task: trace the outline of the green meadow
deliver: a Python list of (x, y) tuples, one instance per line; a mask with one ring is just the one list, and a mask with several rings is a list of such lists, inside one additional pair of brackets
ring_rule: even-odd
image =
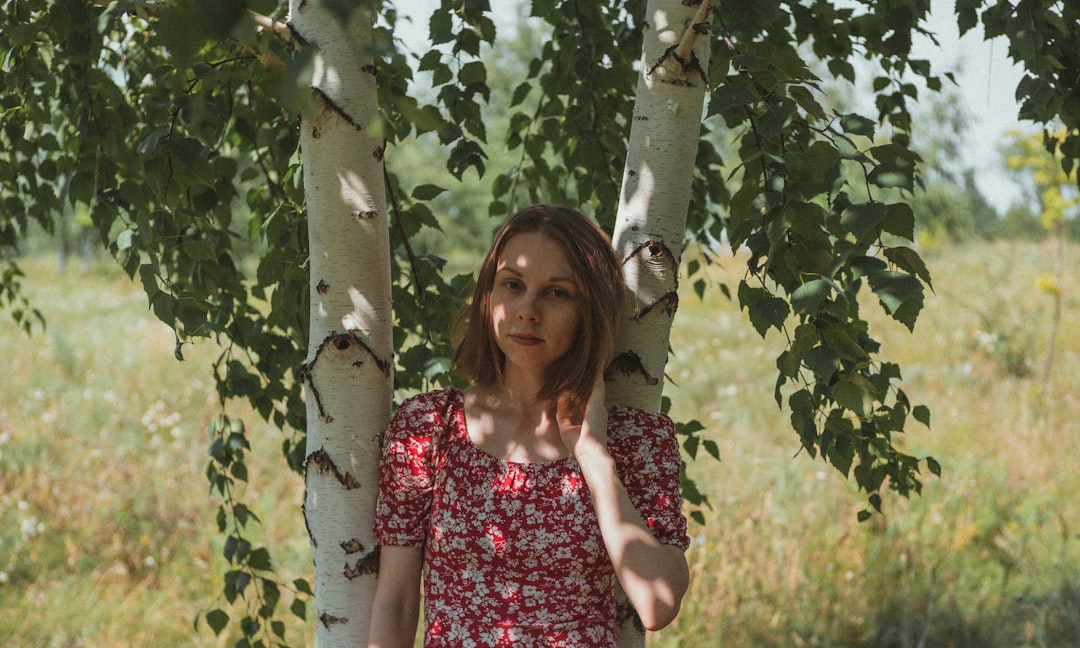
[[(901, 364), (907, 396), (933, 411), (929, 429), (912, 420), (900, 446), (913, 455), (935, 457), (943, 467), (941, 479), (926, 473), (922, 495), (906, 499), (886, 494), (882, 513), (858, 523), (867, 498), (835, 469), (805, 452), (772, 395), (782, 334), (759, 337), (735, 303), (712, 289), (703, 303), (686, 288), (673, 332), (668, 391), (676, 420), (698, 418), (721, 449), (721, 463), (703, 455), (688, 470), (710, 501), (705, 526), (691, 524), (691, 589), (676, 624), (650, 637), (650, 647), (1063, 647), (1080, 645), (1080, 301), (1075, 264), (1066, 264), (1060, 322), (1048, 377), (1043, 378), (1055, 312), (1053, 295), (1039, 289), (1040, 277), (1054, 272), (1054, 253), (1047, 243), (975, 243), (923, 251), (935, 283), (913, 335), (883, 314), (868, 294), (866, 306), (882, 343), (882, 358)], [(142, 290), (108, 263), (58, 271), (53, 258), (23, 260), (26, 292), (48, 321), (30, 337), (6, 318), (0, 322), (0, 619), (0, 646), (229, 646), (196, 618), (220, 604), (225, 565), (206, 479), (208, 425), (220, 411), (210, 371), (218, 351), (209, 341), (184, 347), (185, 362), (173, 359), (174, 336), (149, 313)], [(283, 580), (309, 573), (308, 543), (300, 510), (304, 483), (278, 460), (282, 434), (257, 418), (242, 404), (229, 404), (229, 414), (246, 420), (253, 444), (248, 487), (240, 495), (264, 522), (251, 535), (269, 549)], [(311, 643), (315, 629), (281, 611), (294, 646)], [(712, 281), (736, 287), (741, 260), (729, 258), (712, 270)], [(1066, 260), (1080, 259), (1080, 248), (1072, 247)]]

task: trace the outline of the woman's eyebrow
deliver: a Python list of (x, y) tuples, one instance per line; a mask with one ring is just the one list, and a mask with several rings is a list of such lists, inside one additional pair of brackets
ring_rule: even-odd
[[(501, 272), (508, 272), (516, 276), (522, 277), (524, 274), (522, 270), (515, 266), (505, 265), (496, 270), (497, 274)], [(547, 279), (547, 281), (554, 283), (566, 283), (574, 285), (577, 285), (577, 281), (572, 277), (555, 276)]]

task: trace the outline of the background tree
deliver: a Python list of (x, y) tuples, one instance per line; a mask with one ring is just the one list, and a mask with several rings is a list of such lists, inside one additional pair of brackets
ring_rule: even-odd
[[(64, 204), (87, 210), (104, 244), (129, 275), (143, 283), (152, 312), (175, 331), (177, 357), (195, 337), (215, 338), (223, 347), (214, 371), (222, 413), (212, 424), (208, 479), (221, 500), (218, 522), (229, 564), (221, 596), (243, 609), (234, 627), (244, 644), (285, 642), (279, 605), (305, 616), (310, 588), (305, 579), (279, 584), (268, 551), (252, 542), (255, 513), (237, 497), (236, 482), (246, 480), (247, 428), (226, 414), (230, 399), (245, 398), (283, 433), (284, 462), (298, 472), (311, 462), (296, 367), (304, 366), (312, 288), (305, 181), (298, 152), (300, 115), (315, 115), (315, 48), (277, 35), (290, 30), (273, 0), (180, 0), (166, 2), (6, 1), (2, 18), (5, 82), (0, 99), (1, 246), (10, 251), (24, 238), (32, 220), (48, 231)], [(776, 402), (790, 410), (792, 426), (808, 454), (822, 456), (866, 492), (870, 510), (881, 506), (881, 489), (918, 493), (922, 463), (935, 473), (937, 463), (907, 455), (895, 443), (912, 416), (927, 424), (930, 412), (911, 403), (900, 384), (900, 368), (884, 359), (857, 300), (868, 291), (894, 320), (913, 330), (930, 276), (914, 248), (914, 213), (905, 201), (915, 185), (920, 157), (911, 151), (911, 104), (921, 95), (913, 77), (935, 92), (942, 82), (928, 61), (911, 59), (911, 44), (930, 8), (924, 0), (853, 6), (771, 0), (757, 3), (719, 2), (710, 28), (714, 53), (707, 71), (709, 102), (694, 165), (685, 237), (703, 251), (686, 269), (696, 292), (710, 288), (703, 271), (727, 247), (748, 252), (746, 275), (733, 292), (756, 331), (778, 340)], [(485, 57), (500, 41), (488, 2), (444, 3), (427, 19), (431, 47), (414, 56), (394, 46), (395, 7), (375, 2), (374, 56), (386, 152), (396, 386), (399, 395), (447, 381), (449, 323), (469, 280), (445, 278), (442, 259), (416, 251), (414, 244), (440, 223), (429, 206), (447, 187), (408, 180), (409, 159), (395, 158), (395, 148), (417, 136), (437, 138), (448, 170), (456, 179), (472, 173), (494, 178), (487, 213), (500, 218), (522, 203), (542, 200), (580, 205), (613, 230), (623, 174), (645, 14), (644, 2), (534, 3), (532, 13), (550, 32), (510, 94), (506, 141), (490, 146), (485, 108), (493, 95)], [(1077, 69), (1077, 6), (1044, 0), (1020, 3), (957, 1), (962, 32), (982, 20), (988, 36), (1009, 36), (1011, 54), (1031, 72), (1019, 89), (1023, 118), (1066, 126), (1061, 136), (1048, 137), (1068, 173), (1080, 156), (1080, 107), (1067, 71)], [(839, 114), (827, 105), (814, 59), (838, 81), (856, 83), (855, 57), (869, 60), (877, 115)], [(23, 326), (35, 320), (20, 294), (18, 261), (5, 251), (2, 301)], [(689, 459), (702, 447), (699, 424), (680, 425)], [(307, 0), (345, 21), (351, 16), (351, 2)], [(521, 154), (514, 166), (490, 169), (492, 147)], [(418, 72), (431, 76), (431, 100), (411, 92)], [(205, 619), (219, 633), (232, 620), (223, 605)], [(688, 501), (702, 504), (688, 483)]]
[(1075, 221), (1080, 203), (1080, 189), (1076, 181), (1077, 171), (1075, 167), (1067, 171), (1060, 152), (1053, 154), (1058, 149), (1052, 142), (1065, 140), (1068, 134), (1062, 131), (1026, 136), (1019, 133), (1011, 133), (1007, 162), (1009, 168), (1026, 174), (1029, 181), (1028, 190), (1040, 211), (1042, 225), (1049, 233), (1054, 246), (1055, 269), (1053, 274), (1039, 276), (1038, 288), (1052, 299), (1053, 304), (1049, 337), (1043, 363), (1042, 377), (1044, 386), (1048, 384), (1054, 357), (1055, 342), (1061, 322), (1064, 286), (1062, 275), (1066, 262), (1065, 258), (1069, 222)]

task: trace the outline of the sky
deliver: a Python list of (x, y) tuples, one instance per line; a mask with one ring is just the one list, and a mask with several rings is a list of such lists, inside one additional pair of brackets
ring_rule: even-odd
[(1019, 121), (1015, 90), (1022, 75), (1022, 69), (1012, 64), (1007, 55), (1008, 44), (1004, 36), (984, 42), (981, 24), (960, 38), (953, 13), (954, 0), (932, 0), (929, 29), (937, 35), (940, 47), (936, 47), (927, 39), (914, 45), (919, 57), (931, 60), (933, 70), (955, 70), (959, 94), (972, 118), (970, 144), (966, 158), (967, 165), (976, 170), (977, 184), (993, 205), (1002, 213), (1015, 201), (1019, 200), (1019, 184), (1008, 175), (1000, 148), (1008, 130), (1035, 131), (1034, 124)]
[[(966, 149), (965, 164), (975, 170), (977, 184), (989, 201), (1003, 214), (1020, 197), (1019, 184), (1009, 176), (999, 149), (1008, 130), (1034, 131), (1032, 124), (1021, 124), (1017, 118), (1018, 108), (1014, 95), (1022, 71), (1008, 60), (1006, 39), (1000, 37), (989, 42), (984, 41), (981, 24), (960, 38), (953, 13), (955, 0), (933, 0), (929, 29), (936, 34), (940, 46), (936, 46), (928, 39), (921, 39), (914, 44), (916, 57), (930, 60), (935, 74), (953, 71), (958, 85), (957, 92), (971, 117), (969, 133), (970, 145)], [(440, 0), (409, 0), (401, 5), (399, 16), (412, 15), (415, 22), (411, 27), (403, 20), (398, 28), (408, 43), (424, 43), (427, 37), (427, 18)], [(494, 2), (497, 23), (512, 20), (513, 12), (504, 10), (511, 2)], [(504, 8), (503, 19), (499, 19), (500, 7)]]

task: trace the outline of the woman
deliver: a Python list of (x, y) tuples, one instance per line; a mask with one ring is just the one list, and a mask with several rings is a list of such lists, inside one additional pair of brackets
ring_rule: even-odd
[(678, 447), (670, 418), (630, 407), (605, 408), (602, 371), (611, 356), (625, 297), (621, 268), (606, 235), (578, 211), (539, 204), (520, 211), (499, 230), (479, 272), (463, 338), (455, 353), (455, 364), (473, 383), (466, 390), (445, 389), (416, 396), (402, 404), (391, 422), (384, 444), (375, 534), (382, 546), (369, 640), (369, 648), (412, 647), (418, 622), (421, 576), (424, 585), (425, 647), (518, 646), (614, 647), (615, 643), (614, 583), (617, 578), (647, 629), (659, 629), (675, 618), (688, 583), (686, 521), (680, 512)]

